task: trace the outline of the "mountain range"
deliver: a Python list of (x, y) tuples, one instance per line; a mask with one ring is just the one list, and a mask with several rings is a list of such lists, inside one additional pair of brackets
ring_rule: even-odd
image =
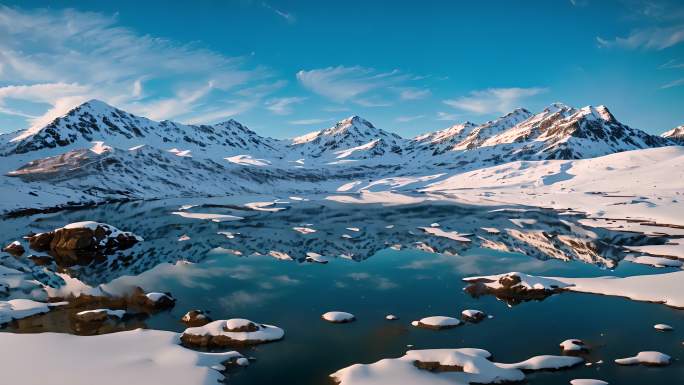
[(576, 108), (556, 102), (536, 114), (521, 108), (494, 120), (479, 124), (467, 122), (408, 139), (376, 127), (370, 122), (358, 116), (349, 117), (328, 128), (291, 139), (282, 140), (261, 136), (235, 120), (209, 125), (189, 125), (168, 121), (155, 121), (134, 115), (97, 100), (91, 100), (71, 110), (42, 128), (0, 135), (0, 171), (3, 181), (0, 191), (8, 197), (0, 212), (30, 208), (92, 203), (115, 199), (156, 198), (174, 196), (221, 195), (237, 193), (319, 192), (336, 191), (339, 186), (352, 180), (424, 174), (458, 173), (514, 161), (591, 158), (618, 152), (682, 144), (684, 140), (684, 126), (678, 127), (658, 137), (620, 123), (605, 106)]

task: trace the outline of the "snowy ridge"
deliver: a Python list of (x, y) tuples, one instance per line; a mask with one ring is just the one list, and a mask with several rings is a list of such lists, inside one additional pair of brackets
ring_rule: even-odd
[[(441, 176), (459, 174), (516, 161), (589, 158), (625, 151), (673, 145), (675, 140), (648, 134), (620, 123), (605, 106), (574, 108), (556, 102), (536, 115), (522, 108), (481, 125), (468, 122), (408, 140), (376, 127), (362, 117), (352, 116), (331, 127), (289, 140), (277, 140), (260, 136), (234, 120), (212, 125), (188, 125), (167, 121), (157, 122), (125, 112), (100, 101), (90, 100), (40, 129), (0, 136), (0, 180), (0, 192), (8, 197), (0, 207), (2, 212), (28, 208), (50, 207), (70, 203), (81, 204), (117, 199), (135, 199), (195, 195), (224, 195), (239, 192), (304, 192), (341, 191), (357, 191), (371, 187), (358, 181), (379, 178), (380, 183), (372, 182), (374, 190), (415, 188)], [(667, 136), (676, 137), (678, 132), (676, 128)]]
[(677, 142), (678, 143), (682, 145), (684, 145), (684, 125), (679, 125), (681, 126), (676, 127), (671, 130), (664, 132), (661, 136)]

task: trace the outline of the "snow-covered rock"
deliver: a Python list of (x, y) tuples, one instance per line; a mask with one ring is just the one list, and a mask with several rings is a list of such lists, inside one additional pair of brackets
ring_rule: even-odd
[(430, 329), (438, 330), (452, 328), (460, 325), (461, 321), (457, 319), (452, 317), (442, 316), (430, 316), (412, 322), (411, 324), (416, 327)]
[(351, 313), (339, 311), (330, 311), (322, 314), (321, 318), (326, 321), (333, 323), (345, 323), (352, 322), (356, 320), (355, 316)]
[(181, 318), (181, 322), (185, 324), (186, 326), (190, 327), (194, 327), (203, 326), (211, 322), (212, 320), (208, 313), (202, 310), (190, 310)]
[(533, 276), (521, 273), (508, 273), (489, 276), (463, 278), (472, 285), (465, 290), (473, 295), (486, 294), (493, 294), (500, 298), (507, 298), (518, 293), (526, 294), (530, 291), (540, 293), (544, 296), (564, 290), (588, 293), (627, 297), (634, 300), (660, 303), (677, 308), (684, 308), (684, 270), (669, 273), (623, 277), (568, 278), (562, 277), (543, 277)]
[(398, 320), (399, 318), (399, 317), (393, 314), (389, 314), (385, 316), (385, 319), (388, 320), (392, 321), (394, 320)]
[(75, 317), (78, 321), (85, 322), (100, 322), (105, 320), (109, 318), (120, 319), (124, 317), (127, 311), (123, 310), (115, 310), (103, 308), (101, 309), (96, 309), (83, 311), (76, 313)]
[(563, 352), (563, 353), (574, 354), (586, 351), (588, 351), (587, 347), (583, 341), (579, 339), (568, 339), (560, 343), (560, 346)]
[(640, 364), (650, 366), (664, 366), (669, 365), (671, 358), (670, 356), (656, 351), (642, 351), (635, 356), (631, 357), (616, 359), (615, 362), (620, 365), (633, 365)]
[(477, 323), (485, 319), (487, 315), (483, 312), (479, 310), (472, 309), (462, 310), (461, 315), (463, 320), (468, 322)]
[(270, 325), (255, 323), (246, 319), (231, 319), (227, 320), (220, 320), (214, 321), (202, 326), (189, 328), (184, 331), (180, 338), (183, 343), (190, 346), (213, 347), (218, 347), (248, 345), (252, 345), (280, 340), (284, 337), (284, 333), (283, 329)]

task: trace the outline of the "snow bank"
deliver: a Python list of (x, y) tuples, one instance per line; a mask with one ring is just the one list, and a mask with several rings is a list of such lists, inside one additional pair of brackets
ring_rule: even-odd
[(538, 370), (559, 369), (574, 366), (584, 361), (577, 357), (549, 356), (537, 356), (519, 363), (506, 364), (489, 361), (491, 354), (483, 349), (462, 348), (460, 349), (444, 349), (410, 350), (402, 357), (384, 359), (371, 364), (355, 364), (331, 374), (331, 378), (340, 385), (373, 385), (396, 384), (427, 385), (465, 385), (474, 383), (487, 384), (524, 381), (525, 377), (523, 370)]
[(37, 314), (46, 313), (50, 311), (50, 307), (57, 305), (34, 301), (29, 299), (14, 299), (7, 301), (0, 301), (0, 324), (4, 324), (10, 322), (15, 319), (22, 319)]
[[(139, 329), (135, 330), (88, 337), (54, 333), (26, 334), (0, 333), (0, 345), (11, 354), (6, 354), (0, 362), (3, 382), (8, 384), (41, 385), (57, 382), (72, 385), (90, 385), (94, 383), (101, 385), (144, 384), (186, 385), (214, 384), (223, 380), (224, 376), (218, 370), (224, 370), (222, 362), (228, 361), (233, 362), (243, 357), (239, 352), (211, 353), (198, 352), (180, 347), (177, 333), (165, 331)], [(40, 367), (35, 366), (39, 361)]]

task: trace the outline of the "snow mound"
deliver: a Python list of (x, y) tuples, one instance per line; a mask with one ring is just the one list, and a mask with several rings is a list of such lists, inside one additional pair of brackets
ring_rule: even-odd
[(462, 314), (462, 319), (465, 321), (476, 323), (481, 321), (485, 319), (487, 315), (483, 312), (479, 310), (469, 309), (462, 311), (461, 316)]
[(202, 326), (189, 328), (184, 331), (180, 338), (183, 343), (190, 346), (213, 347), (220, 347), (240, 345), (252, 345), (274, 341), (282, 339), (284, 335), (283, 329), (270, 325), (255, 323), (246, 319), (230, 319), (228, 320), (217, 320)]
[(671, 331), (675, 329), (671, 326), (666, 324), (658, 324), (654, 325), (654, 327), (656, 330), (663, 331)]
[(670, 361), (670, 356), (656, 351), (642, 351), (635, 356), (631, 357), (616, 359), (615, 362), (620, 365), (633, 365), (640, 364), (650, 366), (662, 366), (669, 365)]
[[(35, 385), (59, 382), (63, 384), (78, 385), (91, 385), (94, 381), (101, 385), (142, 384), (186, 385), (191, 384), (211, 384), (224, 380), (224, 376), (218, 371), (224, 370), (223, 362), (233, 362), (243, 357), (239, 352), (206, 353), (189, 350), (179, 345), (178, 334), (166, 331), (137, 329), (135, 330), (87, 337), (56, 333), (24, 334), (0, 333), (0, 344), (13, 354), (4, 357), (0, 362), (0, 370), (3, 374), (3, 382), (10, 384)], [(35, 362), (41, 362), (41, 370), (36, 370)]]
[(559, 345), (564, 353), (576, 353), (588, 350), (585, 344), (582, 340), (578, 339), (568, 339), (564, 341)]
[(330, 311), (323, 314), (321, 318), (329, 322), (334, 323), (346, 323), (351, 322), (355, 320), (355, 316), (351, 313), (339, 311)]
[(582, 358), (574, 357), (552, 356), (538, 356), (519, 363), (507, 364), (489, 361), (491, 354), (483, 349), (464, 348), (458, 349), (443, 349), (409, 350), (403, 357), (383, 359), (371, 364), (355, 364), (337, 371), (329, 376), (339, 385), (373, 385), (396, 384), (427, 385), (447, 385), (488, 384), (523, 381), (525, 377), (523, 370), (528, 371), (567, 368), (583, 362)]
[(412, 325), (416, 327), (439, 330), (451, 328), (461, 325), (461, 321), (457, 319), (452, 317), (442, 316), (429, 316), (416, 321), (412, 321)]

